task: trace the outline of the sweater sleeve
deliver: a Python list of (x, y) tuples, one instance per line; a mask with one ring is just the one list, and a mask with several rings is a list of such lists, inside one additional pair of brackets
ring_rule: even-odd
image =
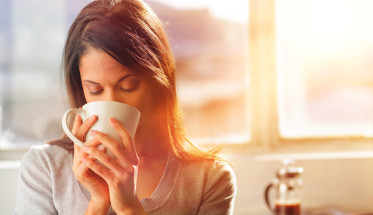
[(57, 214), (53, 203), (52, 190), (52, 183), (50, 175), (51, 173), (48, 164), (48, 160), (39, 150), (35, 148), (31, 148), (25, 155), (21, 163), (19, 177), (17, 192), (16, 202), (14, 212), (14, 214), (18, 215), (25, 214), (29, 215), (36, 214)]
[(231, 167), (227, 163), (220, 161), (216, 161), (212, 169), (210, 180), (205, 191), (201, 206), (199, 210), (198, 215), (227, 215), (233, 214), (234, 199), (236, 194), (236, 179), (233, 171)]

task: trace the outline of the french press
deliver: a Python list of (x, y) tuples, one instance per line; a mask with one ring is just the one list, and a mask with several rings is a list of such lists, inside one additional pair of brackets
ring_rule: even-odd
[[(301, 176), (303, 172), (303, 168), (294, 166), (294, 160), (283, 160), (283, 167), (278, 170), (276, 174), (276, 178), (273, 179), (273, 182), (267, 185), (265, 191), (264, 195), (267, 206), (271, 210), (274, 215), (301, 215), (301, 195), (302, 181)], [(275, 190), (275, 200), (271, 201), (269, 197), (271, 190)]]

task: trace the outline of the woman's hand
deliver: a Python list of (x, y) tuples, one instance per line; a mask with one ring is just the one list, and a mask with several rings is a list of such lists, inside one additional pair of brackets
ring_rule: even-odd
[[(108, 154), (94, 147), (86, 145), (82, 147), (82, 150), (91, 155), (82, 159), (84, 164), (94, 172), (105, 180), (109, 187), (110, 199), (112, 207), (117, 214), (146, 214), (136, 194), (136, 189), (137, 171), (139, 160), (135, 150), (131, 136), (123, 125), (118, 121), (112, 118), (110, 119), (111, 123), (121, 137), (122, 142), (120, 144), (106, 134), (96, 131), (91, 131), (92, 140), (97, 141), (105, 145), (106, 148), (111, 151), (114, 157), (109, 156)], [(103, 164), (101, 164), (94, 161), (96, 159)]]
[[(78, 145), (74, 143), (74, 154), (73, 165), (72, 169), (74, 173), (75, 178), (90, 192), (91, 196), (91, 200), (87, 209), (87, 213), (98, 214), (106, 214), (110, 206), (110, 202), (108, 186), (105, 180), (99, 176), (85, 165), (82, 163), (82, 159), (88, 159), (88, 154), (81, 150), (81, 149)], [(72, 132), (78, 139), (84, 142), (86, 135), (88, 131), (91, 127), (97, 120), (97, 116), (93, 116), (88, 119), (82, 123), (82, 118), (78, 115), (76, 115)], [(102, 144), (96, 140), (93, 139), (84, 144), (86, 146), (93, 147), (97, 147)], [(101, 150), (105, 150), (102, 146)]]

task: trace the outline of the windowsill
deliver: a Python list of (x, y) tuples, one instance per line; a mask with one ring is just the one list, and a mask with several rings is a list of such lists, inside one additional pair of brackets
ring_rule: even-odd
[(17, 170), (20, 166), (21, 161), (19, 160), (0, 160), (0, 170)]
[[(252, 157), (259, 160), (274, 160), (281, 159), (284, 157), (295, 159), (318, 159), (361, 158), (373, 158), (373, 141), (369, 139), (351, 140), (347, 139), (323, 140), (310, 140), (302, 140), (283, 142), (275, 146), (270, 147), (266, 146), (255, 146), (249, 143), (239, 143), (217, 144), (205, 144), (200, 147), (207, 149), (212, 149), (216, 147), (221, 147), (222, 148), (220, 153), (226, 155), (244, 155)], [(20, 161), (31, 145), (23, 145), (16, 147), (2, 147), (0, 150), (0, 161)]]
[[(361, 139), (357, 140), (345, 139), (336, 139), (322, 140), (304, 139), (306, 140), (289, 141), (280, 143), (276, 146), (256, 146), (249, 144), (226, 144), (218, 145), (222, 147), (221, 154), (228, 155), (245, 155), (260, 160), (280, 160), (285, 157), (295, 159), (305, 159), (309, 160), (316, 159), (338, 159), (361, 158), (373, 158), (373, 141), (370, 139)], [(217, 145), (212, 144), (201, 146), (206, 149), (212, 149), (217, 146)]]
[(0, 151), (0, 162), (5, 161), (3, 162), (14, 161), (20, 161), (23, 157), (24, 155), (28, 150), (30, 146), (26, 147), (25, 147), (14, 149), (16, 148), (3, 149), (3, 147)]

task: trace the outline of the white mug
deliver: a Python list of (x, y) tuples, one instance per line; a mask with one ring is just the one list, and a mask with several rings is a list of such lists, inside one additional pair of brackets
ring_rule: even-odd
[(98, 101), (85, 104), (81, 109), (71, 109), (65, 112), (62, 119), (62, 126), (64, 131), (69, 138), (75, 143), (81, 147), (84, 143), (72, 134), (71, 130), (68, 128), (67, 123), (68, 116), (73, 113), (81, 115), (83, 121), (94, 115), (98, 117), (97, 121), (93, 125), (88, 132), (85, 140), (88, 141), (92, 138), (89, 131), (92, 130), (96, 130), (107, 134), (111, 137), (118, 142), (122, 141), (119, 135), (110, 123), (110, 118), (114, 118), (123, 124), (133, 138), (136, 132), (137, 127), (140, 117), (140, 111), (133, 107), (129, 105), (123, 103), (111, 101)]

